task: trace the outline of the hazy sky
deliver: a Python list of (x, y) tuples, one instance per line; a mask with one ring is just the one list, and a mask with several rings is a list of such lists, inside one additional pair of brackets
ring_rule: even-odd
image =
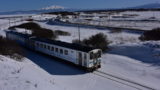
[(153, 3), (160, 2), (160, 0), (0, 0), (0, 11), (5, 11), (22, 10), (27, 10), (38, 9), (48, 6), (54, 5), (58, 5), (70, 8), (81, 8), (85, 9), (94, 8), (117, 8), (130, 7), (140, 5), (151, 3)]

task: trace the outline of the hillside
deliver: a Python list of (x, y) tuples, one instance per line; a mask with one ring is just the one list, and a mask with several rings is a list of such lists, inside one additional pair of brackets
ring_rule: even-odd
[(129, 8), (138, 9), (159, 9), (160, 7), (160, 3), (150, 3), (152, 4), (138, 5), (140, 6), (131, 7)]

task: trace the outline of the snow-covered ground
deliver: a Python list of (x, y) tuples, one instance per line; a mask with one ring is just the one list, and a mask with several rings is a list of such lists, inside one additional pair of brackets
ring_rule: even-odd
[(47, 14), (43, 14), (41, 15), (34, 15), (33, 14), (32, 19), (40, 21), (51, 19), (54, 19), (58, 16), (56, 15), (51, 15)]
[[(160, 19), (160, 11), (126, 11), (124, 12), (110, 12), (113, 14), (107, 14), (107, 13), (104, 15), (98, 13), (94, 16), (98, 16), (101, 15), (106, 17), (102, 18), (97, 18), (95, 21), (94, 17), (89, 19), (92, 19), (90, 20), (85, 20), (86, 18), (69, 19), (70, 22), (75, 23), (80, 23), (92, 25), (96, 25), (105, 26), (114, 27), (129, 28), (145, 30), (152, 30), (152, 29), (160, 27), (160, 21), (159, 23)], [(94, 12), (93, 16), (95, 14)], [(117, 18), (114, 18), (115, 17)]]
[(15, 19), (0, 19), (0, 30), (4, 30), (9, 28), (9, 27), (21, 24), (26, 22), (28, 21), (21, 21), (21, 18), (17, 18)]
[[(56, 90), (98, 90), (96, 89), (105, 90), (136, 90), (136, 88), (131, 87), (96, 75), (92, 73), (87, 73), (76, 68), (72, 66), (56, 61), (49, 57), (30, 51), (26, 50), (27, 57), (22, 62), (18, 62), (3, 56), (0, 57), (0, 72), (4, 73), (0, 73), (0, 90), (39, 90), (51, 90), (49, 89)], [(132, 81), (160, 90), (160, 85), (159, 87), (160, 79), (160, 48), (159, 50), (160, 42), (156, 41), (142, 42), (137, 39), (142, 33), (126, 32), (123, 31), (119, 33), (111, 33), (111, 31), (107, 29), (81, 28), (80, 29), (81, 35), (81, 39), (87, 38), (91, 36), (101, 32), (107, 35), (110, 42), (111, 42), (109, 46), (110, 50), (102, 55), (102, 67), (100, 70)], [(78, 28), (74, 27), (61, 26), (55, 25), (49, 25), (43, 22), (36, 22), (45, 28), (48, 28), (54, 30), (60, 30), (70, 32), (72, 36), (59, 36), (58, 40), (70, 42), (75, 39), (78, 39)], [(1, 35), (4, 35), (5, 33), (0, 32)]]
[[(114, 75), (119, 75), (117, 76), (123, 77), (130, 80), (141, 83), (142, 84), (152, 87), (155, 87), (156, 89), (160, 89), (159, 85), (160, 79), (160, 50), (159, 52), (158, 48), (154, 48), (149, 46), (144, 43), (132, 43), (128, 44), (118, 45), (112, 46), (112, 50), (107, 53), (104, 54), (102, 58), (103, 61), (101, 62), (103, 63), (102, 70), (103, 71), (111, 73)], [(148, 42), (151, 43), (153, 42)]]
[[(138, 37), (141, 35), (138, 33), (126, 32), (116, 33), (112, 33), (111, 30), (106, 29), (100, 30), (102, 29), (86, 28), (80, 28), (80, 32), (81, 40), (86, 39), (84, 38), (89, 38), (89, 37), (98, 33), (102, 33), (106, 34), (110, 42), (113, 42), (110, 44), (121, 44), (127, 42), (137, 42), (139, 41)], [(76, 27), (59, 26), (57, 25), (48, 25), (44, 23), (42, 23), (36, 22), (39, 24), (43, 27), (50, 29), (54, 31), (55, 30), (60, 30), (65, 31), (71, 33), (71, 36), (59, 36), (59, 38), (58, 39), (62, 41), (69, 42), (73, 42), (71, 41), (79, 38), (78, 33), (78, 28)]]
[(5, 26), (6, 28), (8, 24), (9, 27), (9, 20), (5, 19), (0, 19), (0, 30), (4, 29)]
[[(159, 49), (154, 47), (159, 46), (160, 48), (160, 42), (154, 41), (156, 42), (140, 42), (137, 38), (141, 35), (137, 33), (127, 32), (115, 33), (111, 33), (109, 30), (102, 30), (86, 28), (81, 28), (81, 39), (87, 38), (90, 36), (101, 32), (102, 33), (106, 34), (108, 37), (109, 41), (111, 41), (110, 48), (111, 50), (103, 55), (102, 60), (102, 69), (100, 69), (100, 70), (111, 73), (112, 74), (118, 76), (137, 82), (141, 83), (145, 85), (159, 89), (160, 89), (159, 84), (158, 84), (160, 81), (160, 69), (159, 71), (160, 65), (160, 50), (157, 50)], [(54, 26), (47, 25), (43, 23), (39, 23), (41, 26), (52, 29), (53, 30), (58, 30), (67, 31), (71, 33), (71, 36), (60, 36), (59, 39), (60, 40), (68, 42), (70, 42), (75, 39), (78, 39), (78, 29), (75, 27), (58, 26), (52, 25)]]
[(136, 90), (135, 88), (125, 85), (122, 84), (96, 75), (92, 73), (88, 73), (74, 67), (70, 65), (57, 61), (56, 61), (52, 58), (51, 58), (44, 56), (43, 55), (28, 51), (27, 54), (28, 52), (27, 58), (28, 58), (38, 65), (43, 69), (52, 75), (54, 79), (55, 85), (59, 85), (63, 86), (63, 89), (66, 90), (99, 90), (97, 89), (104, 90)]
[(55, 86), (55, 81), (53, 77), (48, 73), (42, 69), (38, 66), (28, 59), (25, 58), (22, 62), (19, 62), (14, 60), (0, 55), (0, 90), (63, 90), (60, 86), (56, 85)]

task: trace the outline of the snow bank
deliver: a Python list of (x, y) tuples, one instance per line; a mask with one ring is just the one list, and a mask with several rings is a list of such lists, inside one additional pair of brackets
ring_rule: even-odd
[[(153, 87), (157, 89), (160, 89), (159, 83), (160, 81), (160, 69), (159, 71), (160, 65), (160, 50), (154, 47), (148, 47), (149, 44), (145, 44), (150, 42), (142, 42), (140, 43), (131, 43), (119, 45), (112, 46), (112, 50), (108, 53), (110, 54), (104, 54), (102, 60), (103, 65), (102, 68), (103, 71), (111, 73), (118, 76), (126, 78), (133, 81), (138, 82), (147, 86)], [(151, 41), (150, 44), (153, 44)], [(156, 44), (157, 46), (157, 41)]]
[(57, 86), (56, 85), (54, 81), (54, 78), (46, 72), (38, 67), (38, 66), (33, 63), (29, 60), (28, 59), (24, 59), (23, 62), (18, 62), (9, 58), (5, 57), (0, 55), (0, 86), (0, 90), (63, 90)]

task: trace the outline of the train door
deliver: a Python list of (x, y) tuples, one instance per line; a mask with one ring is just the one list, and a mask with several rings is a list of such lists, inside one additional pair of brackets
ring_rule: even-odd
[(78, 54), (78, 59), (79, 65), (82, 65), (82, 53), (80, 51)]
[(34, 49), (35, 47), (35, 42), (33, 40), (29, 40), (28, 42), (29, 48)]
[(87, 54), (85, 52), (84, 57), (84, 66), (87, 66)]

